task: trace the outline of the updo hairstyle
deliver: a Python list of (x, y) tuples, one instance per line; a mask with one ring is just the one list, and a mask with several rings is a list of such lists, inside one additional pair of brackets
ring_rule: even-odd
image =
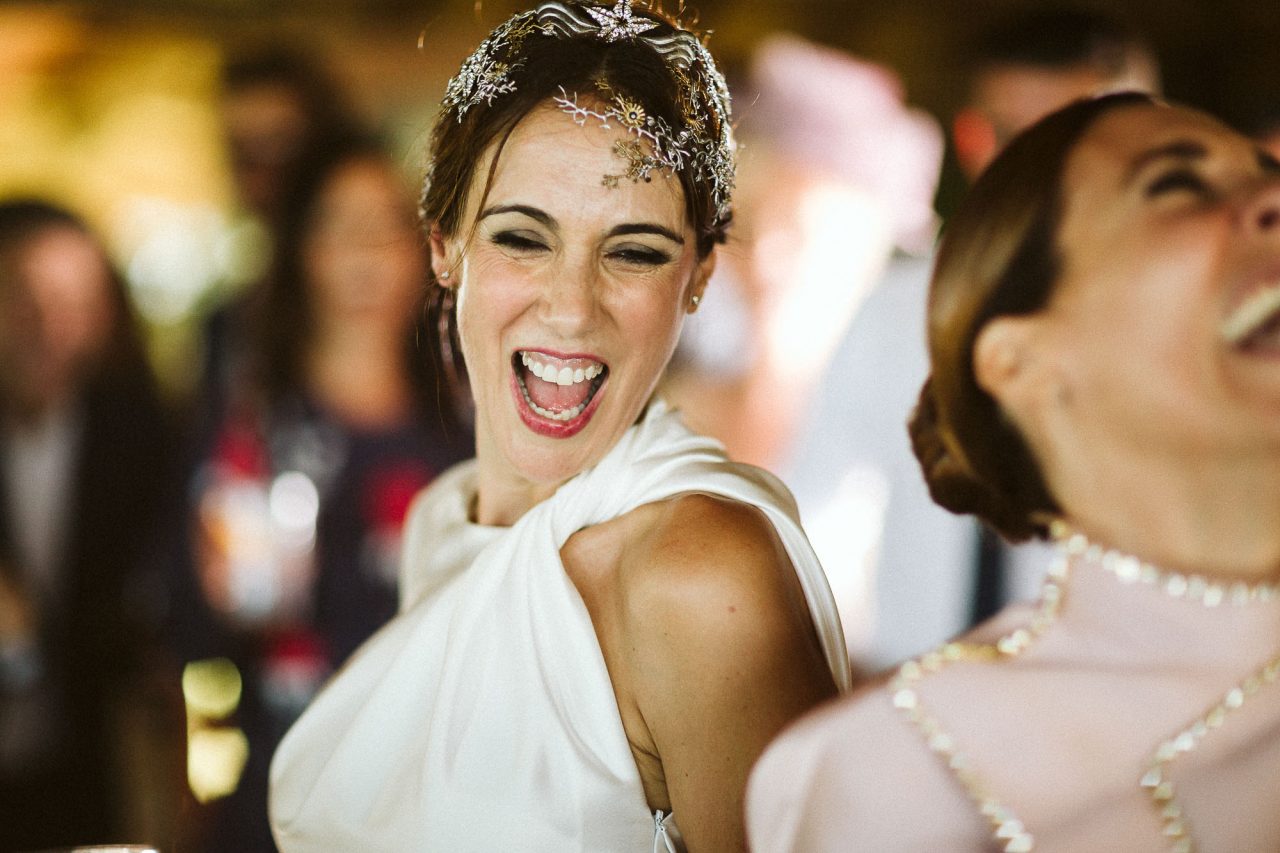
[(1035, 314), (1048, 304), (1063, 264), (1056, 238), (1063, 210), (1062, 180), (1066, 162), (1077, 143), (1100, 116), (1118, 107), (1154, 103), (1148, 95), (1121, 92), (1075, 103), (1045, 118), (1014, 139), (980, 177), (950, 222), (942, 239), (929, 293), (927, 333), (931, 370), (909, 425), (912, 444), (933, 499), (951, 512), (975, 514), (1013, 542), (1046, 535), (1048, 520), (1060, 512), (1029, 447), (993, 397), (979, 387), (974, 370), (974, 344), (982, 328), (995, 317)]

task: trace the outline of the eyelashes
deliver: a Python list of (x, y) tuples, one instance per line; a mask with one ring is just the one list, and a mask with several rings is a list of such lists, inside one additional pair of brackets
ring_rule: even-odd
[[(672, 261), (672, 256), (655, 248), (633, 244), (612, 249), (605, 254), (607, 258), (632, 266), (652, 268), (663, 266)], [(522, 232), (506, 231), (498, 231), (490, 237), (491, 242), (517, 255), (535, 255), (550, 251), (550, 247), (540, 239)]]
[(491, 238), (492, 242), (502, 247), (522, 252), (532, 253), (549, 249), (545, 244), (538, 240), (520, 233), (507, 231), (502, 231), (494, 234)]
[(671, 261), (671, 257), (665, 253), (654, 249), (637, 247), (628, 247), (611, 251), (608, 256), (632, 265), (655, 267), (665, 265)]
[(1206, 197), (1213, 196), (1212, 189), (1206, 181), (1193, 171), (1185, 169), (1178, 169), (1163, 174), (1155, 179), (1146, 189), (1146, 197), (1153, 198), (1170, 193), (1184, 191)]
[(1155, 179), (1147, 188), (1147, 196), (1152, 197), (1176, 191), (1188, 191), (1198, 193), (1207, 193), (1209, 189), (1205, 181), (1196, 174), (1189, 170), (1179, 169), (1162, 175)]

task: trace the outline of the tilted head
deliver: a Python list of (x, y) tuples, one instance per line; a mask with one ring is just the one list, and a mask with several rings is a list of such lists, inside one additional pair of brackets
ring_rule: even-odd
[(1077, 103), (1045, 119), (1014, 141), (981, 178), (944, 235), (930, 294), (928, 331), (932, 371), (911, 426), (913, 442), (935, 500), (953, 511), (977, 513), (1014, 540), (1044, 531), (1050, 518), (1085, 511), (1107, 480), (1141, 470), (1201, 470), (1280, 454), (1280, 386), (1274, 366), (1280, 347), (1280, 165), (1250, 141), (1202, 113), (1156, 103), (1144, 95), (1122, 94)]

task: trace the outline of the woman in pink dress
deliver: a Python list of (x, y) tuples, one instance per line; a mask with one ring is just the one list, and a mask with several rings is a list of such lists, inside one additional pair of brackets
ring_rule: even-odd
[(934, 498), (953, 511), (975, 513), (1010, 539), (1051, 536), (1060, 554), (1037, 607), (1008, 609), (970, 634), (906, 664), (886, 680), (804, 719), (771, 747), (754, 770), (748, 800), (749, 833), (756, 851), (1169, 851), (1273, 851), (1280, 848), (1275, 779), (1280, 771), (1280, 363), (1280, 164), (1209, 116), (1135, 95), (1115, 95), (1066, 107), (1019, 137), (977, 184), (943, 240), (930, 295), (928, 330), (932, 369), (910, 431)]

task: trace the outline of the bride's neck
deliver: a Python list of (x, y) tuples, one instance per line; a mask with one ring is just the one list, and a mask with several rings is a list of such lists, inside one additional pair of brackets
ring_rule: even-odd
[(477, 430), (477, 466), (476, 495), (470, 512), (471, 520), (478, 524), (489, 526), (512, 526), (530, 509), (555, 493), (556, 486), (529, 481), (517, 475), (499, 461), (502, 457), (485, 446), (483, 430)]

